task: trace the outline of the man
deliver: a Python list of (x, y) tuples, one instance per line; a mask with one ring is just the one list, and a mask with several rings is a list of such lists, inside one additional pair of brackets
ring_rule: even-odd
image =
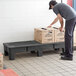
[(76, 22), (76, 12), (73, 8), (66, 4), (62, 3), (58, 3), (54, 0), (55, 1), (50, 1), (49, 4), (49, 9), (53, 9), (54, 12), (57, 16), (55, 19), (48, 27), (50, 27), (54, 24), (59, 20), (61, 25), (60, 29), (59, 27), (60, 31), (63, 31), (63, 24), (64, 26), (63, 18), (66, 19), (65, 26), (65, 54), (64, 52), (62, 57), (61, 55), (61, 59), (64, 60), (73, 60), (73, 34)]

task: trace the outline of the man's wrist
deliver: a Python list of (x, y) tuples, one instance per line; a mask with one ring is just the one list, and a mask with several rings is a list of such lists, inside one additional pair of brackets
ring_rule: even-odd
[(60, 27), (63, 28), (63, 26)]
[(52, 26), (52, 24), (49, 25)]

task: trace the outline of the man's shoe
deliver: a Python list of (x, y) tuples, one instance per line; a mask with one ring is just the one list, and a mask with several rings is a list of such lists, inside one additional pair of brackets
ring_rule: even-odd
[(62, 56), (61, 59), (62, 60), (71, 60), (72, 62), (73, 58), (73, 57)]

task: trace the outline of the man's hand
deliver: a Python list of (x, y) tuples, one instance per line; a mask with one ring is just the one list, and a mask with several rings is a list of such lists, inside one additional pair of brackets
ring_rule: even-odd
[(62, 32), (63, 32), (63, 28), (61, 27), (58, 29)]
[(49, 28), (58, 21), (58, 17), (57, 16), (54, 20), (47, 28)]
[(52, 25), (51, 24), (46, 28), (51, 28)]

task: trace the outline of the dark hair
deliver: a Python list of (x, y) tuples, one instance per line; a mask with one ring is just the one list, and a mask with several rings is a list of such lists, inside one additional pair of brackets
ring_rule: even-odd
[(57, 4), (57, 2), (55, 0), (51, 0), (49, 3), (49, 9), (53, 9), (51, 7), (52, 4), (53, 6)]

